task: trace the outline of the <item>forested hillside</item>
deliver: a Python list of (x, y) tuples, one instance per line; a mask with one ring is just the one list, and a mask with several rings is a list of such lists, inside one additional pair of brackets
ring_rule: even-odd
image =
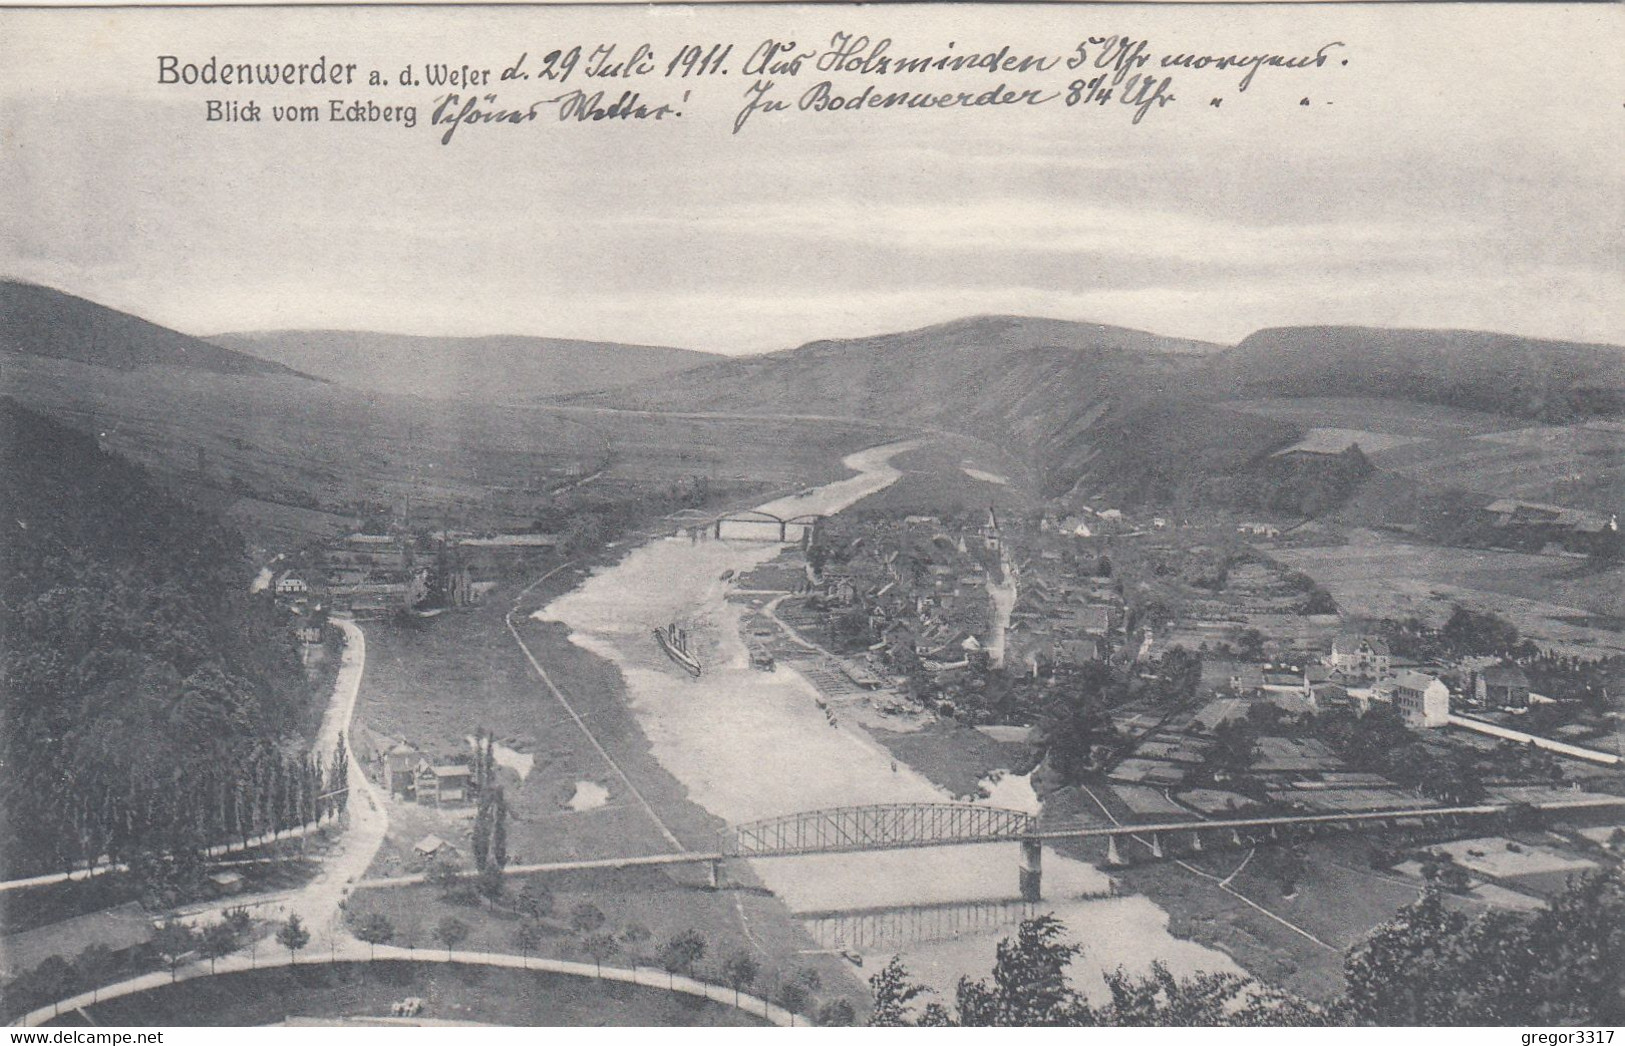
[(1247, 414), (1187, 398), (1164, 397), (1134, 409), (1098, 437), (1095, 454), (1082, 467), (1077, 489), (1105, 497), (1110, 503), (1136, 507), (1191, 502), (1230, 504), (1233, 500), (1234, 476), (1256, 467), (1273, 450), (1289, 445), (1302, 431), (1290, 422)]
[(0, 352), (69, 360), (120, 371), (131, 371), (154, 367), (182, 368), (228, 375), (270, 375), (295, 378), (305, 377), (289, 368), (197, 339), (137, 317), (51, 288), (0, 279)]
[[(138, 466), (100, 450), (94, 440), (7, 400), (0, 399), (0, 493), (6, 537), (0, 544), (0, 832), (0, 873), (7, 877), (60, 869), (104, 852), (123, 858), (145, 850), (184, 850), (306, 813), (302, 799), (316, 769), (280, 755), (273, 743), (295, 730), (312, 699), (291, 633), (268, 597), (248, 593), (251, 573), (239, 538), (216, 519), (189, 509), (158, 489)], [(247, 779), (257, 772), (267, 782), (260, 789)]]

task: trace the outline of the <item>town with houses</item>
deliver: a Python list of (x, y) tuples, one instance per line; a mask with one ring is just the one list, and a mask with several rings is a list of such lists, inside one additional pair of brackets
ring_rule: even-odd
[[(879, 725), (945, 720), (972, 725), (993, 737), (1049, 741), (1049, 764), (1056, 764), (1055, 719), (1067, 710), (1100, 702), (1109, 710), (1109, 724), (1092, 738), (1082, 767), (1107, 779), (1107, 801), (1137, 818), (1208, 816), (1245, 809), (1313, 813), (1416, 809), (1475, 801), (1540, 802), (1616, 785), (1620, 741), (1597, 662), (1552, 655), (1491, 616), (1460, 609), (1444, 628), (1343, 616), (1327, 592), (1271, 557), (1293, 525), (1246, 520), (1196, 523), (1105, 508), (1010, 519), (992, 508), (958, 517), (868, 515), (827, 520), (810, 544), (739, 580), (738, 600), (752, 607), (753, 661), (793, 665), (816, 682), (835, 714), (865, 715)], [(1494, 519), (1491, 525), (1556, 527), (1542, 536), (1560, 542), (1568, 529), (1592, 538), (1616, 532), (1612, 519)], [(1347, 732), (1365, 728), (1396, 752), (1374, 751)]]

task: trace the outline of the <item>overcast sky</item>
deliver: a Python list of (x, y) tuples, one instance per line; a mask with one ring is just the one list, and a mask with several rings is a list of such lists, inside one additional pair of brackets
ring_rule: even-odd
[[(892, 331), (985, 311), (1041, 314), (1229, 342), (1263, 326), (1305, 323), (1458, 326), (1625, 344), (1625, 10), (1621, 6), (1379, 5), (1329, 8), (804, 8), (487, 10), (0, 11), (0, 274), (54, 285), (192, 333), (291, 327), (333, 327), (450, 334), (517, 333), (670, 344), (723, 352), (777, 351), (816, 338)], [(820, 51), (841, 30), (893, 37), (893, 55), (985, 51), (1066, 54), (1085, 36), (1126, 33), (1147, 38), (1153, 53), (1310, 53), (1331, 40), (1346, 44), (1321, 71), (1262, 70), (1244, 94), (1235, 71), (1178, 74), (1174, 103), (1131, 125), (1129, 108), (1044, 106), (911, 112), (757, 114), (734, 136), (745, 56), (768, 36)], [(635, 81), (647, 101), (673, 100), (684, 116), (660, 123), (462, 127), (448, 147), (426, 123), (437, 89), (167, 87), (156, 84), (157, 58), (303, 61), (341, 58), (395, 77), (403, 64), (439, 60), (493, 67), (575, 42), (651, 43), (663, 61), (682, 41), (735, 42), (728, 78)], [(418, 105), (418, 127), (205, 123), (205, 99), (369, 99)], [(1000, 82), (1064, 91), (1070, 73), (834, 77), (839, 89), (986, 89)], [(518, 105), (558, 90), (508, 83), (485, 88)], [(779, 76), (774, 96), (793, 101), (823, 75)]]

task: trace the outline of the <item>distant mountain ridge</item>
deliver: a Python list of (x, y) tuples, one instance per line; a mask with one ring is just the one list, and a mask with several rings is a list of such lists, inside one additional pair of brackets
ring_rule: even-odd
[(1561, 421), (1586, 416), (1625, 413), (1625, 349), (1486, 333), (1346, 327), (1305, 327), (1264, 329), (1231, 348), (1100, 324), (1011, 316), (978, 316), (894, 334), (812, 342), (786, 352), (725, 360), (661, 380), (570, 398), (571, 402), (646, 410), (786, 414), (803, 412), (913, 422), (958, 431), (1000, 444), (1033, 464), (1048, 495), (1086, 486), (1132, 491), (1147, 499), (1165, 498), (1205, 477), (1242, 469), (1300, 437), (1299, 426), (1237, 412), (1223, 401), (1246, 396), (1369, 396), (1456, 405), (1521, 418)]
[(734, 357), (660, 380), (572, 398), (570, 402), (648, 410), (853, 416), (947, 428), (998, 443), (1039, 465), (1047, 488), (1076, 475), (1093, 452), (1090, 436), (1124, 410), (1152, 395), (1195, 391), (1186, 384), (1205, 356), (1220, 346), (1107, 325), (1003, 315), (972, 317), (893, 334), (812, 342), (788, 351), (761, 356)]
[(940, 397), (921, 394), (953, 386), (966, 376), (994, 372), (1003, 360), (1023, 356), (1086, 364), (1105, 358), (1155, 357), (1147, 368), (1170, 373), (1186, 369), (1200, 356), (1221, 350), (1222, 346), (1099, 324), (1006, 315), (982, 315), (946, 322), (908, 331), (853, 338), (816, 340), (789, 350), (763, 355), (728, 357), (668, 381), (577, 397), (575, 401), (609, 405), (638, 401), (657, 409), (853, 415), (904, 413), (912, 417), (959, 413)]
[(1554, 421), (1625, 412), (1625, 347), (1541, 339), (1481, 331), (1319, 326), (1261, 329), (1212, 361), (1213, 386), (1241, 394), (1372, 396), (1451, 405), (1517, 417)]
[(1088, 492), (1148, 502), (1176, 499), (1189, 489), (1213, 490), (1299, 440), (1312, 419), (1263, 418), (1228, 401), (1263, 397), (1360, 397), (1468, 408), (1506, 417), (1510, 426), (1625, 416), (1625, 348), (1471, 331), (1312, 326), (1264, 329), (1230, 347), (1101, 324), (1008, 315), (975, 316), (907, 331), (856, 338), (820, 340), (770, 355), (730, 357), (670, 348), (513, 336), (442, 338), (341, 331), (285, 331), (192, 338), (71, 295), (27, 284), (0, 283), (0, 349), (124, 371), (163, 366), (200, 368), (231, 376), (316, 376), (338, 389), (363, 392), (354, 409), (366, 411), (367, 395), (411, 395), (478, 404), (550, 404), (656, 412), (854, 418), (908, 428), (949, 430), (995, 444), (1024, 461), (1045, 496)]
[(221, 374), (308, 377), (295, 369), (237, 352), (59, 290), (25, 282), (0, 280), (0, 351), (68, 360), (123, 371), (162, 366), (194, 369)]
[(442, 337), (341, 330), (283, 330), (210, 335), (212, 343), (345, 385), (374, 392), (436, 399), (469, 397), (492, 401), (522, 401), (587, 392), (652, 379), (710, 363), (721, 358), (706, 352), (670, 347), (512, 335), (473, 337)]

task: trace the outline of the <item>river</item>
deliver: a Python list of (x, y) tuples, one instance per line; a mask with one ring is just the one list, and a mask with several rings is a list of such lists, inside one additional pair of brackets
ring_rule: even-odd
[[(728, 540), (671, 537), (650, 541), (535, 613), (535, 617), (568, 625), (572, 642), (617, 664), (625, 680), (628, 700), (660, 763), (687, 787), (690, 798), (730, 824), (824, 807), (896, 802), (938, 802), (952, 797), (907, 766), (854, 722), (828, 720), (810, 683), (788, 668), (770, 674), (752, 670), (738, 627), (741, 609), (726, 600), (725, 572), (744, 573), (778, 555), (780, 545), (762, 541)], [(795, 913), (851, 911), (961, 902), (1003, 901), (1017, 896), (1017, 848), (1013, 845), (984, 845), (756, 860), (757, 875)], [(1109, 890), (1110, 878), (1089, 864), (1045, 851), (1042, 910), (1056, 912), (1085, 950), (1074, 967), (1074, 981), (1093, 998), (1102, 993), (1101, 969), (1143, 969), (1159, 958), (1178, 974), (1203, 970), (1241, 972), (1226, 955), (1169, 935), (1166, 914), (1142, 896), (1088, 900)], [(886, 487), (900, 476), (889, 459), (921, 444), (911, 441), (863, 450), (842, 460), (857, 475), (760, 506), (760, 510), (786, 519), (808, 513), (831, 515)], [(904, 959), (915, 977), (950, 995), (960, 975), (986, 976), (997, 941), (1011, 929), (1008, 921), (949, 939), (902, 944)], [(690, 631), (690, 648), (707, 668), (703, 677), (691, 679), (663, 656), (651, 639), (651, 629), (674, 620)], [(1038, 809), (1031, 787), (1021, 778), (1006, 778), (995, 793), (1001, 805)], [(864, 956), (865, 972), (878, 968), (896, 948)]]

